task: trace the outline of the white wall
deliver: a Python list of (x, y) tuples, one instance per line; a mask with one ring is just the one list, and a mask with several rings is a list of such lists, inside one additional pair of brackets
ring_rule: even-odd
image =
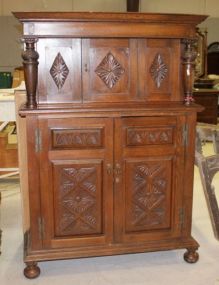
[[(11, 15), (11, 11), (77, 11), (125, 11), (126, 7), (126, 0), (61, 0), (63, 1), (57, 0), (0, 0), (0, 15), (7, 16)], [(185, 13), (196, 13), (207, 14), (213, 17), (219, 17), (219, 5), (218, 0), (140, 0), (140, 10), (143, 12)]]
[[(0, 71), (10, 71), (14, 69), (14, 67), (21, 65), (21, 59), (20, 55), (21, 51), (21, 45), (18, 40), (21, 36), (21, 26), (12, 15), (11, 11), (111, 11), (126, 12), (126, 0), (16, 0), (0, 0)], [(208, 14), (211, 17), (201, 25), (208, 28), (208, 42), (219, 41), (219, 0), (140, 0), (140, 12), (147, 12), (170, 13)]]

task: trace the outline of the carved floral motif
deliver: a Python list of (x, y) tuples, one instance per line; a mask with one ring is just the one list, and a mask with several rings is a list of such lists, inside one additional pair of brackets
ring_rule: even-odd
[(59, 90), (62, 88), (69, 73), (69, 70), (63, 58), (60, 53), (58, 53), (54, 61), (50, 70), (50, 73), (56, 85)]
[(97, 147), (101, 147), (102, 145), (102, 129), (96, 129), (92, 130), (86, 129), (88, 130), (78, 129), (73, 129), (69, 130), (52, 130), (53, 140), (53, 147), (56, 148), (64, 148), (62, 147), (71, 148), (80, 148)]
[(137, 145), (141, 145), (160, 144), (168, 144), (172, 143), (173, 139), (173, 130), (170, 128), (157, 129), (151, 128), (147, 128), (137, 129), (129, 128), (127, 131), (127, 145), (133, 145), (133, 146)]
[(162, 55), (158, 53), (155, 57), (152, 64), (150, 68), (150, 72), (154, 80), (157, 87), (158, 88), (160, 88), (162, 82), (165, 78), (167, 74), (168, 70), (166, 65), (163, 61)]
[(97, 233), (99, 226), (97, 220), (97, 215), (96, 186), (97, 175), (95, 167), (84, 167), (78, 168), (70, 167), (68, 168), (63, 168), (61, 171), (61, 176), (59, 188), (59, 209), (60, 213), (59, 226), (59, 232), (64, 235), (71, 234), (83, 234)]
[(132, 207), (131, 222), (134, 227), (143, 226), (154, 226), (159, 225), (163, 223), (165, 219), (166, 208), (165, 207), (166, 192), (167, 184), (167, 179), (165, 176), (165, 170), (163, 166), (158, 164), (151, 164), (153, 165), (146, 164), (142, 164), (136, 166), (133, 170), (133, 184), (132, 203)]
[(95, 71), (96, 73), (102, 80), (106, 85), (110, 89), (114, 87), (117, 82), (125, 71), (121, 65), (113, 55), (113, 54), (109, 52), (104, 58), (98, 66)]

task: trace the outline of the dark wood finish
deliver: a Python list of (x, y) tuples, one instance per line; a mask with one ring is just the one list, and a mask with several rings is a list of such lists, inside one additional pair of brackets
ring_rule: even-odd
[(196, 103), (201, 105), (205, 108), (204, 109), (203, 111), (198, 113), (197, 117), (197, 121), (200, 122), (212, 124), (217, 124), (218, 110), (218, 98), (219, 92), (218, 90), (210, 89), (201, 89), (193, 91), (193, 96)]
[(24, 75), (26, 87), (27, 95), (27, 103), (26, 101), (27, 108), (33, 109), (36, 108), (37, 104), (36, 99), (36, 92), (38, 77), (38, 59), (39, 55), (37, 51), (35, 51), (35, 45), (37, 41), (37, 38), (32, 37), (34, 38), (25, 38), (24, 41), (26, 46), (26, 50), (22, 53), (23, 62), (24, 70)]
[(184, 260), (189, 263), (195, 263), (199, 260), (199, 256), (198, 252), (197, 252), (192, 248), (193, 249), (188, 249), (186, 253), (184, 255)]
[(195, 44), (196, 40), (186, 39), (184, 39), (183, 42), (185, 44), (185, 48), (183, 56), (183, 63), (184, 85), (185, 101), (186, 105), (190, 105), (190, 103), (194, 101), (193, 94), (193, 89), (195, 70), (195, 61), (197, 53), (194, 47), (194, 42)]
[(207, 70), (208, 74), (214, 74), (219, 75), (219, 42), (213, 42), (208, 46), (207, 61)]
[(37, 278), (40, 274), (40, 268), (38, 267), (36, 262), (27, 262), (26, 264), (26, 268), (24, 270), (24, 274), (26, 278), (31, 279)]
[[(32, 166), (29, 170), (30, 229), (25, 235), (25, 262), (30, 263), (39, 261), (90, 256), (97, 256), (171, 249), (184, 248), (189, 250), (187, 261), (194, 260), (199, 244), (191, 237), (192, 195), (196, 112), (202, 108), (194, 104), (184, 104), (184, 93), (190, 99), (185, 102), (190, 103), (194, 52), (191, 46), (196, 33), (195, 26), (203, 20), (205, 16), (186, 15), (101, 13), (14, 13), (24, 24), (24, 38), (31, 36), (38, 39), (39, 64), (37, 109), (24, 108), (20, 109), (20, 116), (26, 116), (28, 137), (28, 156)], [(182, 65), (191, 72), (190, 78), (183, 70)], [(29, 81), (34, 80), (30, 73)], [(182, 83), (185, 79), (185, 92)]]
[(127, 12), (139, 12), (139, 0), (127, 0)]

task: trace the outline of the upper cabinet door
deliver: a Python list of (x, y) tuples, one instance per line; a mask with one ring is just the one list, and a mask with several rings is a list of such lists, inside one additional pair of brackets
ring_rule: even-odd
[(81, 39), (40, 39), (37, 46), (37, 49), (39, 53), (39, 67), (38, 90), (38, 103), (60, 103), (81, 102)]
[(85, 102), (120, 102), (137, 100), (137, 41), (132, 39), (86, 39), (82, 41), (82, 63), (83, 85), (83, 98)]
[(180, 83), (180, 62), (181, 58), (180, 53), (180, 40), (176, 39), (143, 39), (138, 42), (138, 47), (139, 58), (138, 62), (139, 66), (139, 88), (141, 96), (147, 101), (177, 101), (181, 100), (182, 89)]

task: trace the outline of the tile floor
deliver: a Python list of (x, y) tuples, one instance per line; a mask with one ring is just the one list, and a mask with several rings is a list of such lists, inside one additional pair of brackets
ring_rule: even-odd
[[(3, 231), (2, 242), (2, 254), (0, 257), (0, 285), (19, 285), (23, 284), (40, 285), (118, 285), (129, 285), (143, 284), (152, 285), (185, 285), (189, 284), (194, 285), (219, 285), (219, 242), (214, 238), (203, 192), (197, 169), (195, 169), (194, 196), (193, 227), (192, 231), (194, 236), (200, 244), (199, 254), (201, 259), (195, 264), (187, 264), (183, 259), (183, 254), (185, 250), (179, 250), (127, 255), (69, 260), (61, 261), (43, 262), (39, 264), (41, 268), (41, 274), (39, 278), (32, 280), (26, 280), (22, 273), (24, 266), (22, 260), (23, 255), (21, 209), (21, 200), (18, 180), (11, 183), (4, 181), (0, 181), (0, 189), (2, 193), (1, 216), (1, 227)], [(210, 153), (213, 147), (208, 143), (205, 147), (205, 153)], [(216, 191), (219, 187), (219, 176), (215, 178)]]

